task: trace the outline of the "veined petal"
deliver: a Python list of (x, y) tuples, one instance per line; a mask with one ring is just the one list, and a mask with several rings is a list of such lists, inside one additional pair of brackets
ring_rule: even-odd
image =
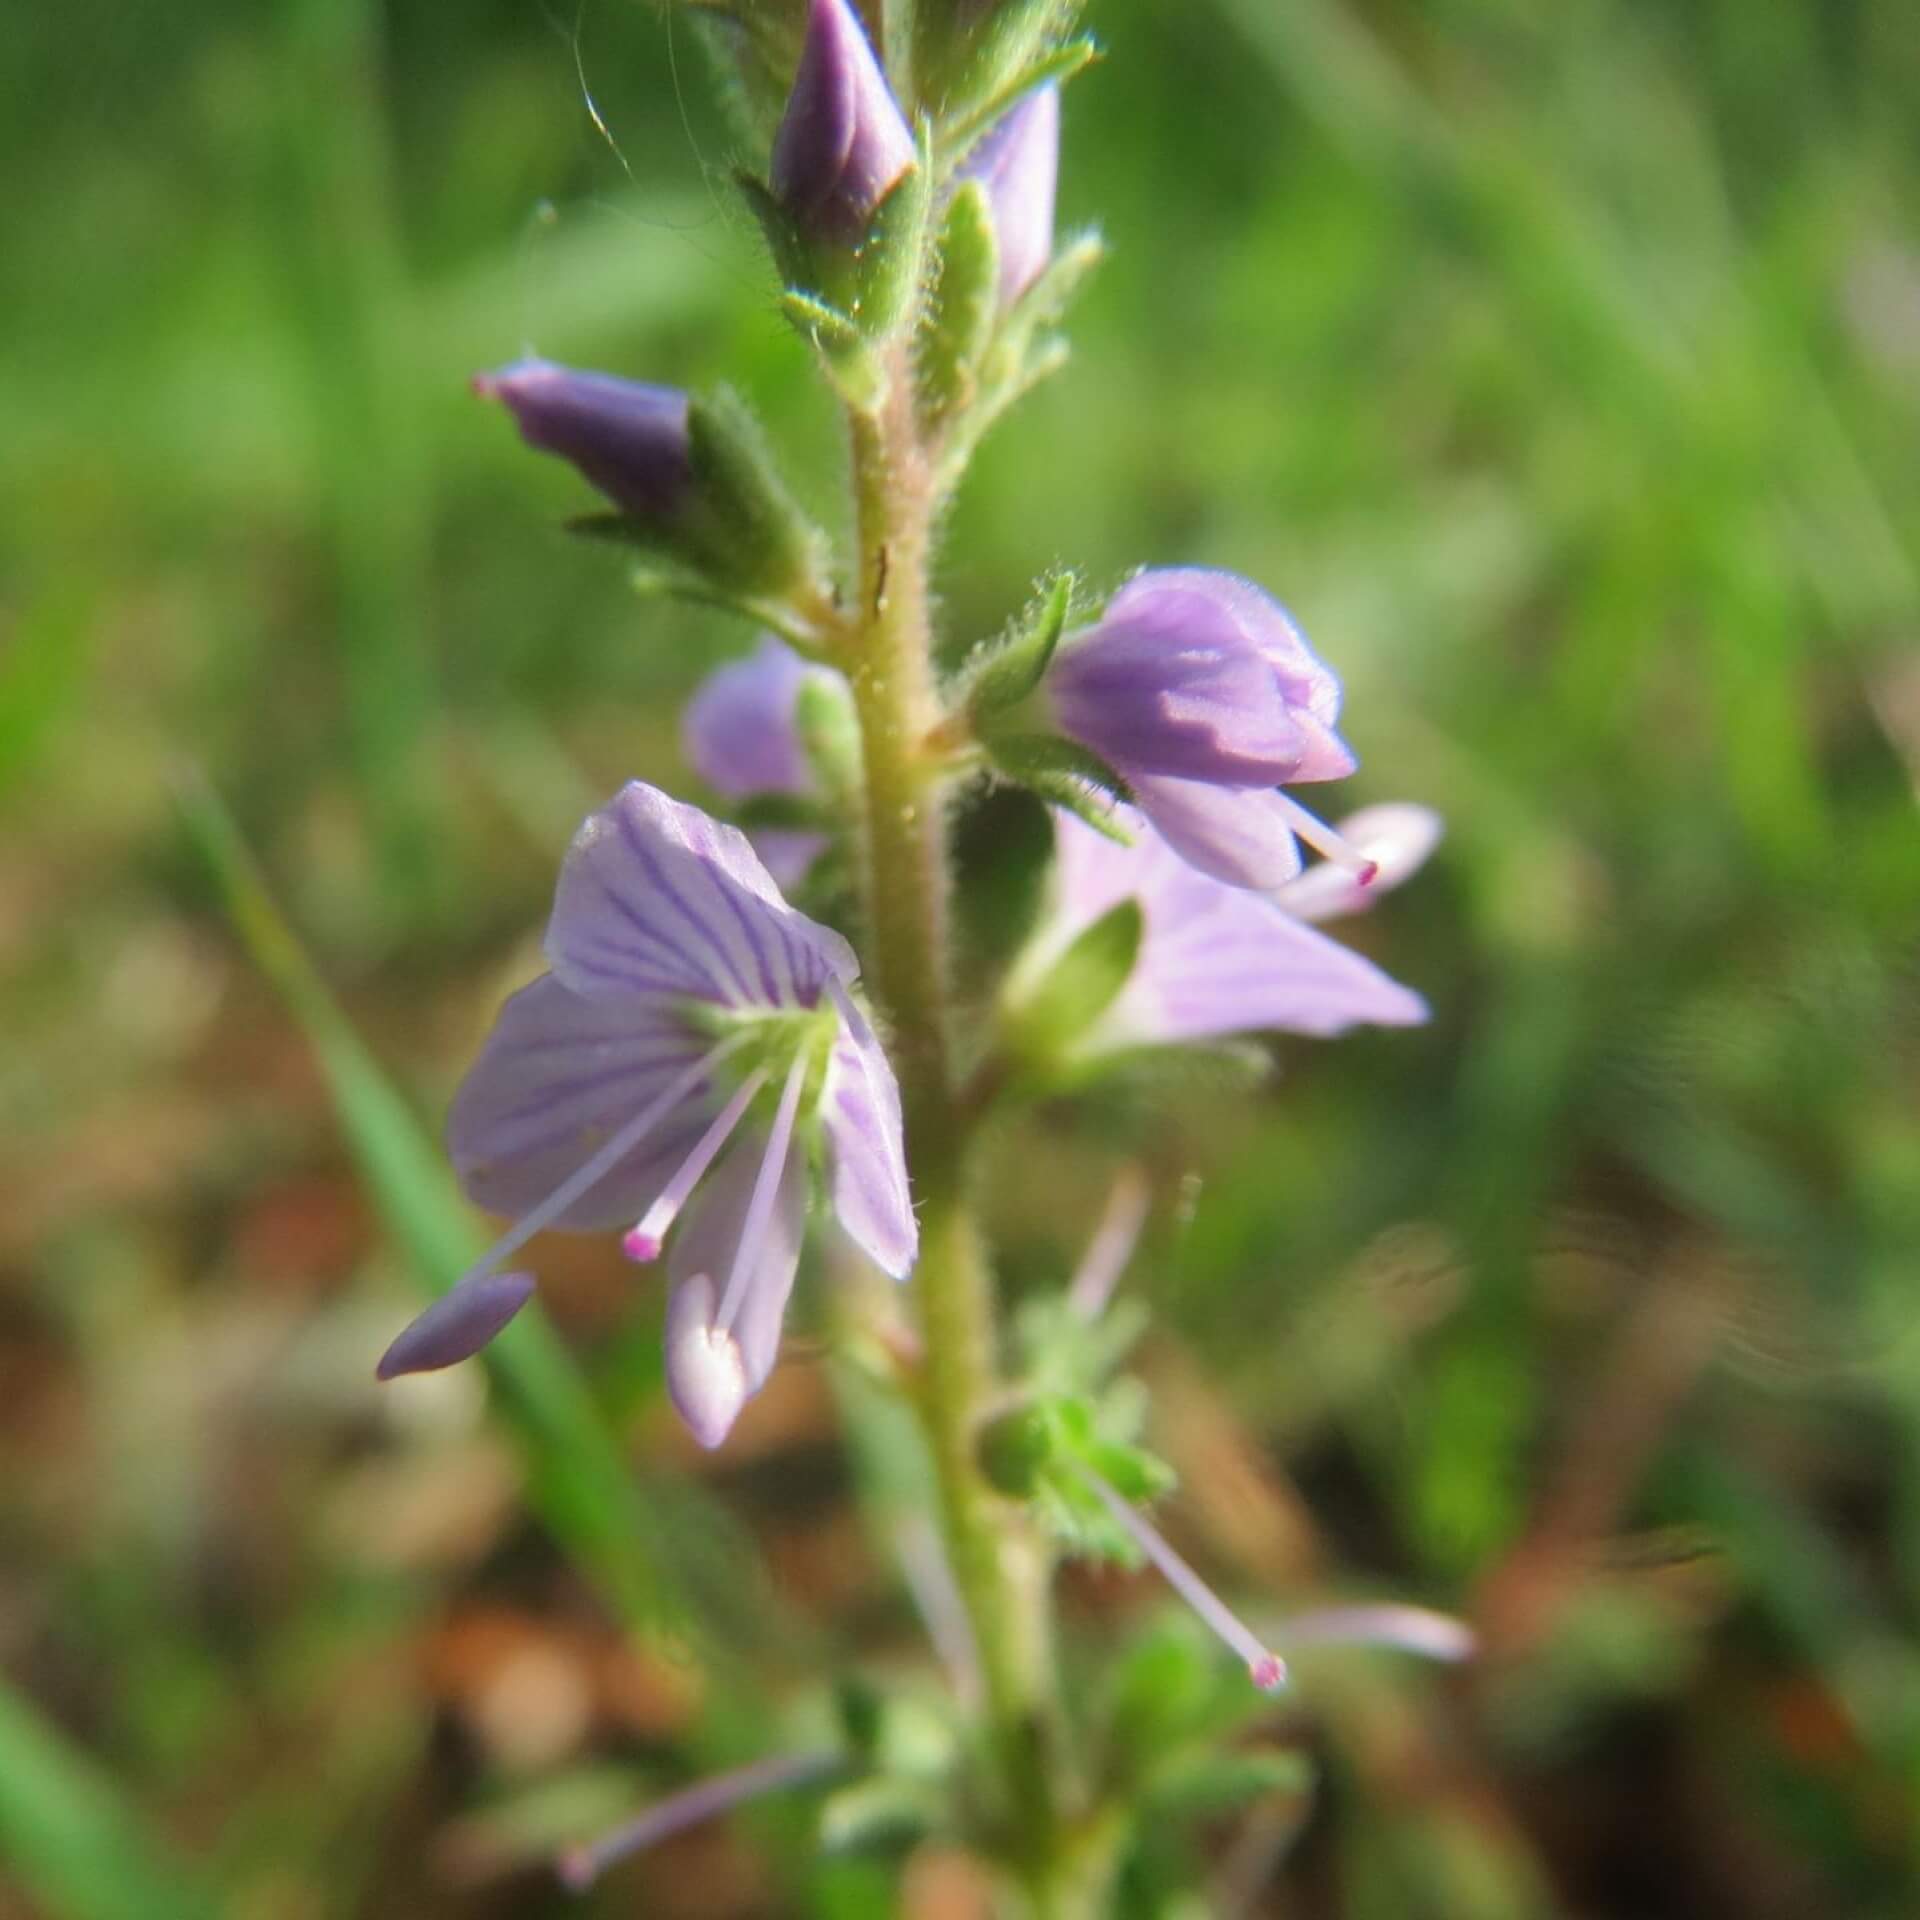
[(1275, 689), (1272, 672), (1258, 651), (1230, 628), (1207, 631), (1188, 618), (1187, 596), (1164, 592), (1122, 616), (1111, 610), (1086, 637), (1063, 645), (1049, 672), (1050, 689), (1060, 728), (1113, 764), (1148, 773), (1247, 786), (1273, 785), (1295, 772), (1308, 743)]
[[(451, 1106), (447, 1134), (450, 1159), (467, 1197), (491, 1211), (514, 1216), (528, 1212), (578, 1169), (596, 1147), (700, 1059), (711, 1043), (691, 1032), (663, 1005), (636, 998), (613, 1001), (582, 998), (549, 973), (509, 998)], [(719, 1101), (709, 1080), (625, 1160), (559, 1216), (554, 1224), (569, 1230), (596, 1230), (630, 1222), (650, 1203), (709, 1120)]]
[[(746, 1393), (750, 1395), (762, 1388), (777, 1358), (781, 1327), (800, 1259), (806, 1219), (808, 1180), (804, 1154), (793, 1150), (786, 1159), (752, 1277), (729, 1329), (739, 1351)], [(668, 1275), (676, 1287), (704, 1272), (716, 1281), (715, 1310), (736, 1255), (758, 1173), (769, 1144), (764, 1132), (743, 1130), (699, 1190), (669, 1250)]]
[(1229, 886), (1264, 891), (1283, 885), (1300, 872), (1301, 858), (1290, 816), (1268, 788), (1225, 789), (1200, 782), (1127, 774), (1136, 801), (1156, 830), (1193, 868)]
[(719, 1291), (712, 1275), (699, 1271), (676, 1285), (669, 1296), (664, 1341), (666, 1384), (677, 1411), (699, 1444), (711, 1450), (722, 1444), (749, 1395), (737, 1341), (714, 1324)]
[(806, 795), (814, 790), (814, 780), (795, 725), (795, 705), (809, 674), (829, 669), (810, 667), (790, 647), (766, 635), (751, 656), (722, 665), (704, 679), (682, 714), (682, 737), (688, 760), (700, 777), (718, 792), (735, 799), (760, 794)]
[(901, 1105), (896, 1078), (876, 1035), (851, 997), (843, 991), (834, 994), (842, 1014), (842, 1028), (833, 1048), (820, 1114), (828, 1151), (831, 1200), (840, 1225), (876, 1265), (895, 1279), (907, 1277), (917, 1257), (918, 1235), (905, 1162)]
[(1062, 945), (1121, 899), (1138, 899), (1143, 917), (1142, 943), (1132, 976), (1095, 1030), (1094, 1045), (1168, 1043), (1272, 1029), (1328, 1036), (1357, 1024), (1410, 1025), (1426, 1019), (1426, 1003), (1364, 959), (1250, 892), (1221, 884), (1196, 870), (1138, 820), (1123, 813), (1122, 823), (1141, 830), (1134, 847), (1118, 847), (1077, 820), (1056, 813), (1056, 840), (1060, 856), (1060, 908), (1049, 940)]
[(564, 863), (545, 945), (555, 973), (570, 989), (589, 998), (670, 993), (741, 1008), (815, 1005), (829, 977), (854, 978), (859, 964), (844, 938), (789, 908), (745, 835), (643, 783), (632, 782), (580, 827)]

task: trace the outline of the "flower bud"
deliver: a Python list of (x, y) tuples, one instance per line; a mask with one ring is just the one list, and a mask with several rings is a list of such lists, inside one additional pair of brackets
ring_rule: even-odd
[(810, 0), (805, 38), (793, 88), (773, 146), (771, 180), (774, 197), (797, 228), (810, 236), (850, 247), (861, 239), (882, 200), (916, 161), (915, 141), (849, 0)]
[(671, 519), (685, 503), (692, 481), (688, 395), (676, 389), (566, 368), (535, 357), (473, 379), (474, 390), (509, 407), (527, 444), (566, 459), (623, 514), (644, 523)]
[(483, 1270), (463, 1278), (422, 1312), (392, 1342), (376, 1366), (376, 1375), (382, 1382), (411, 1373), (444, 1369), (477, 1354), (493, 1340), (534, 1294), (534, 1276), (520, 1271), (501, 1273)]
[(988, 196), (999, 262), (999, 297), (1002, 307), (1010, 305), (1038, 278), (1052, 256), (1060, 132), (1060, 97), (1058, 85), (1047, 84), (1030, 91), (976, 147), (961, 169), (962, 177), (980, 181)]
[(612, 536), (671, 557), (711, 583), (776, 593), (811, 584), (817, 561), (817, 536), (781, 483), (750, 414), (725, 391), (694, 401), (680, 391), (529, 359), (474, 379), (475, 391), (507, 404), (528, 444), (568, 460), (616, 509), (614, 516), (577, 523), (579, 530)]

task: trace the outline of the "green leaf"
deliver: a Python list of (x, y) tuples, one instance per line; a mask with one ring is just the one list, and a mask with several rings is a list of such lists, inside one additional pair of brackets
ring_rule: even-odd
[(976, 722), (1019, 705), (1038, 687), (1054, 655), (1071, 610), (1076, 578), (1069, 572), (1061, 572), (1046, 585), (1009, 637), (984, 649), (977, 664), (970, 664), (965, 681), (965, 705)]
[(0, 1683), (0, 1857), (46, 1911), (67, 1920), (215, 1920), (219, 1910), (210, 1894), (162, 1849), (118, 1784), (94, 1761), (70, 1745), (24, 1697)]
[(848, 316), (813, 295), (792, 289), (782, 293), (780, 305), (791, 323), (815, 349), (831, 385), (847, 405), (867, 414), (876, 413), (885, 402), (889, 384), (884, 364), (859, 326)]
[(1014, 1059), (1045, 1073), (1052, 1063), (1071, 1055), (1080, 1040), (1114, 1002), (1133, 972), (1144, 933), (1144, 918), (1137, 899), (1122, 900), (1078, 934), (1008, 1012), (1005, 1024), (1006, 1049)]
[[(741, 1642), (768, 1629), (766, 1581), (730, 1517), (693, 1488), (660, 1481), (645, 1491), (556, 1334), (538, 1314), (527, 1312), (489, 1347), (484, 1358), (525, 1461), (530, 1501), (567, 1552), (596, 1582), (615, 1615), (632, 1625)], [(287, 1003), (315, 1049), (347, 1139), (379, 1212), (428, 1294), (448, 1287), (482, 1251), (466, 1208), (436, 1147), (351, 1029), (271, 899), (230, 815), (205, 781), (189, 776), (180, 795), (186, 823), (220, 885), (230, 916), (254, 960)]]
[(925, 325), (916, 343), (916, 396), (922, 421), (930, 430), (971, 403), (978, 386), (979, 371), (998, 315), (999, 273), (998, 248), (987, 191), (979, 180), (962, 181), (949, 202), (936, 244), (933, 281)]

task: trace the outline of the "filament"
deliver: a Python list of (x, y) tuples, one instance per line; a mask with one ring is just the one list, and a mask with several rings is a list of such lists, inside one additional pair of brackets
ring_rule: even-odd
[(1379, 874), (1379, 862), (1367, 856), (1336, 830), (1282, 790), (1274, 789), (1273, 799), (1297, 836), (1329, 860), (1350, 872), (1361, 887), (1370, 884)]
[(756, 1176), (724, 1295), (713, 1325), (718, 1333), (729, 1332), (745, 1298), (751, 1278), (756, 1271), (792, 1141), (796, 1115), (808, 1065), (805, 1047), (796, 1054), (784, 1084), (763, 1160)]
[(461, 1278), (461, 1283), (490, 1272), (555, 1219), (629, 1154), (690, 1092), (740, 1037), (734, 1036), (722, 1042), (672, 1080), (660, 1095), (622, 1126), (571, 1175), (518, 1221)]
[(677, 1171), (634, 1228), (622, 1240), (623, 1250), (631, 1260), (644, 1264), (657, 1258), (665, 1237), (696, 1186), (735, 1129), (757, 1091), (770, 1079), (769, 1069), (760, 1068), (746, 1079), (689, 1153)]

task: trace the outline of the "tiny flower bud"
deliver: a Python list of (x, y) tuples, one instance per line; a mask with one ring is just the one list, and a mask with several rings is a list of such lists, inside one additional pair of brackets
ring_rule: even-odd
[(844, 246), (859, 241), (882, 200), (915, 162), (914, 139), (849, 0), (810, 0), (805, 39), (792, 91), (773, 147), (771, 181), (775, 199), (802, 232)]
[(987, 191), (999, 262), (999, 296), (1002, 307), (1012, 304), (1039, 277), (1052, 255), (1060, 131), (1059, 86), (1050, 84), (1034, 89), (980, 142), (961, 169), (963, 177), (979, 180)]
[(475, 392), (501, 400), (511, 411), (527, 443), (568, 460), (623, 513), (641, 522), (671, 519), (686, 501), (692, 478), (688, 396), (675, 389), (625, 380), (611, 375), (573, 370), (534, 357), (473, 380)]

